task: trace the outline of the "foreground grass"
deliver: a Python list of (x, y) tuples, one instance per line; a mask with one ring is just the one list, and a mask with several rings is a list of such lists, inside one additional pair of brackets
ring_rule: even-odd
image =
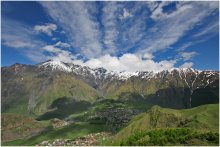
[(136, 132), (128, 138), (122, 141), (121, 141), (120, 145), (125, 146), (132, 146), (136, 145), (141, 146), (153, 146), (157, 145), (158, 146), (162, 146), (167, 145), (165, 146), (176, 145), (218, 145), (219, 143), (219, 135), (218, 133), (208, 132), (204, 133), (193, 131), (189, 129), (184, 128), (180, 128), (178, 129), (159, 129), (148, 131), (140, 131)]

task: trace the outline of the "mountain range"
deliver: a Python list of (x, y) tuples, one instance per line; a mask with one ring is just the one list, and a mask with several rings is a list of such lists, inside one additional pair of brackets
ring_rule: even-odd
[(158, 105), (163, 107), (179, 109), (189, 108), (205, 104), (219, 103), (218, 95), (219, 91), (219, 71), (215, 71), (205, 70), (203, 71), (190, 68), (175, 68), (170, 70), (166, 70), (158, 72), (148, 71), (126, 72), (127, 71), (117, 72), (109, 71), (103, 68), (99, 68), (93, 69), (89, 67), (58, 61), (50, 60), (39, 64), (33, 65), (18, 64), (18, 63), (11, 66), (1, 68), (2, 80), (2, 112), (26, 114), (28, 115), (39, 116), (51, 110), (51, 104), (58, 99), (67, 98), (78, 102), (83, 101), (93, 104), (97, 101), (108, 99), (119, 100), (134, 103), (139, 101), (147, 106)]

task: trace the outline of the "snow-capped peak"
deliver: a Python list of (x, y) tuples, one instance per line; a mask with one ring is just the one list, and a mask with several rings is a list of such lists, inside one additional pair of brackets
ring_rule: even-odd
[(118, 75), (119, 79), (127, 79), (133, 76), (138, 76), (139, 74), (139, 72), (130, 72), (122, 71), (124, 72), (115, 73)]
[[(141, 78), (151, 78), (155, 76), (156, 75), (163, 76), (164, 74), (168, 74), (173, 72), (174, 71), (180, 72), (179, 73), (179, 74), (183, 73), (185, 74), (193, 72), (194, 73), (197, 75), (201, 73), (203, 71), (193, 69), (191, 68), (173, 68), (169, 70), (165, 70), (160, 72), (146, 71), (138, 71), (134, 72), (122, 71), (121, 72), (109, 71), (103, 68), (91, 68), (87, 66), (77, 65), (76, 65), (72, 63), (65, 63), (61, 61), (54, 61), (50, 60), (39, 65), (38, 66), (42, 68), (50, 68), (53, 70), (57, 70), (72, 73), (79, 75), (85, 77), (83, 78), (94, 77), (94, 79), (108, 78), (109, 77), (116, 78), (120, 80), (126, 80), (134, 76), (136, 77), (141, 76)], [(208, 76), (208, 71), (207, 74)]]
[(46, 67), (44, 68), (51, 67), (52, 69), (53, 70), (59, 70), (67, 72), (71, 72), (72, 71), (70, 67), (66, 64), (60, 61), (54, 61), (50, 60), (50, 61), (45, 62), (40, 65), (40, 67)]

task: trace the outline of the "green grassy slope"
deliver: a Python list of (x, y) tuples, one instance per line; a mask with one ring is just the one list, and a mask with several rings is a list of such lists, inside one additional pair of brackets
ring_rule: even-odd
[(74, 123), (76, 124), (71, 124), (62, 128), (58, 129), (53, 129), (50, 127), (49, 127), (43, 132), (35, 136), (29, 138), (21, 139), (4, 143), (1, 145), (12, 146), (17, 145), (15, 146), (23, 145), (21, 146), (27, 145), (27, 146), (31, 145), (35, 145), (41, 143), (42, 141), (49, 140), (53, 140), (59, 138), (72, 139), (78, 137), (84, 136), (88, 134), (92, 133), (103, 132), (101, 131), (105, 130), (105, 125), (101, 125), (85, 123)]
[(44, 120), (44, 122), (40, 122), (35, 120), (32, 118), (26, 116), (15, 114), (5, 114), (5, 113), (1, 115), (1, 129), (2, 137), (1, 135), (2, 142), (13, 140), (26, 137), (31, 135), (32, 136), (37, 134), (42, 131), (45, 128), (46, 124)]
[(46, 112), (47, 107), (55, 100), (64, 97), (69, 97), (75, 100), (80, 101), (84, 100), (82, 101), (94, 102), (97, 96), (96, 90), (91, 87), (78, 79), (68, 75), (61, 75), (57, 78), (54, 78), (53, 82), (49, 85), (48, 85), (47, 89), (38, 99), (36, 107), (34, 108), (34, 112), (38, 113), (36, 114), (41, 114), (44, 112)]
[[(217, 104), (209, 104), (190, 109), (178, 110), (170, 109), (166, 108), (162, 108), (158, 106), (154, 106), (146, 112), (138, 115), (131, 120), (127, 126), (123, 128), (116, 134), (100, 144), (103, 145), (169, 145), (218, 145), (218, 135), (219, 123), (218, 119), (219, 105)], [(7, 142), (5, 142), (1, 145), (35, 145), (40, 143), (46, 140), (52, 140), (60, 138), (68, 139), (72, 139), (90, 134), (105, 131), (109, 131), (109, 126), (105, 125), (105, 123), (90, 123), (87, 118), (94, 113), (99, 110), (103, 110), (109, 107), (113, 108), (123, 107), (121, 103), (118, 107), (118, 101), (108, 101), (105, 102), (101, 101), (87, 110), (88, 111), (79, 112), (75, 114), (68, 117), (68, 119), (73, 120), (76, 122), (62, 128), (57, 129), (53, 129), (50, 125), (47, 125), (47, 128), (41, 133), (29, 138), (25, 138)], [(114, 102), (117, 102), (116, 105), (114, 105)], [(183, 144), (179, 143), (180, 140)], [(164, 137), (161, 139), (162, 135)]]
[(2, 112), (7, 113), (14, 113), (30, 115), (30, 114), (35, 115), (40, 115), (46, 112), (50, 104), (57, 99), (64, 97), (69, 97), (75, 100), (80, 101), (85, 100), (83, 101), (94, 102), (98, 95), (96, 90), (84, 82), (73, 76), (63, 73), (56, 73), (52, 75), (48, 75), (46, 76), (41, 73), (31, 71), (25, 72), (20, 75), (10, 75), (9, 78), (4, 80), (2, 86)]
[[(58, 109), (46, 113), (38, 118), (39, 121), (40, 119), (42, 123), (42, 120), (47, 120), (50, 122), (50, 120), (48, 119), (57, 118), (64, 119), (74, 123), (70, 125), (60, 129), (53, 129), (50, 127), (44, 130), (43, 132), (36, 136), (26, 139), (25, 138), (8, 142), (3, 143), (3, 145), (35, 145), (40, 143), (45, 140), (53, 140), (57, 138), (65, 138), (74, 139), (74, 138), (87, 135), (91, 133), (95, 133), (105, 131), (111, 131), (111, 127), (107, 126), (105, 121), (103, 122), (92, 121), (88, 118), (95, 115), (98, 112), (100, 112), (111, 109), (137, 109), (135, 104), (134, 106), (131, 102), (130, 102), (108, 99), (104, 100), (100, 100), (91, 105), (87, 105), (87, 103), (72, 101), (68, 98), (60, 98), (62, 99), (58, 99), (52, 103), (51, 107), (57, 107)], [(142, 107), (139, 104), (138, 108)]]
[(137, 116), (131, 121), (130, 122), (128, 126), (124, 128), (115, 135), (112, 139), (111, 143), (114, 145), (119, 145), (122, 140), (127, 138), (136, 132), (141, 131), (149, 131), (154, 129), (163, 128), (189, 128), (196, 131), (205, 132), (210, 131), (214, 132), (218, 132), (219, 126), (219, 114), (219, 105), (217, 104), (208, 104), (210, 105), (205, 105), (190, 109), (182, 110), (177, 110), (161, 108), (162, 107), (156, 106), (152, 107), (148, 112), (144, 113), (141, 114)]

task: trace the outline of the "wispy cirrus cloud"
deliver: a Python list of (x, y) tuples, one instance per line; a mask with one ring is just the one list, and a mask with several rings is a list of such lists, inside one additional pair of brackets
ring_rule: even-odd
[(196, 38), (199, 37), (206, 35), (218, 34), (219, 26), (219, 22), (217, 21), (213, 21), (211, 22), (207, 25), (204, 27), (202, 28), (204, 29), (192, 36)]
[(212, 2), (175, 2), (176, 4), (176, 9), (169, 13), (163, 12), (163, 7), (168, 5), (171, 3), (175, 3), (173, 2), (162, 2), (158, 4), (158, 2), (153, 2), (157, 4), (153, 4), (154, 9), (152, 9), (151, 16), (155, 22), (155, 25), (149, 30), (155, 30), (157, 31), (152, 31), (145, 36), (145, 43), (144, 41), (139, 49), (140, 54), (147, 52), (152, 52), (152, 53), (167, 49), (168, 48), (173, 45), (181, 39), (189, 30), (193, 29), (194, 26), (212, 13), (213, 11), (218, 10), (218, 3), (216, 2), (210, 3)]
[[(174, 2), (164, 1), (162, 2), (129, 2), (103, 2), (101, 8), (97, 9), (97, 4), (93, 2), (88, 3), (84, 2), (43, 2), (41, 3), (47, 10), (51, 17), (59, 23), (68, 33), (74, 46), (80, 53), (89, 58), (93, 57), (97, 57), (104, 54), (109, 54), (116, 55), (120, 52), (125, 53), (132, 49), (132, 52), (139, 54), (152, 53), (167, 49), (174, 44), (198, 23), (203, 20), (206, 16), (210, 15), (213, 11), (218, 9), (214, 2), (213, 3), (207, 2)], [(175, 4), (175, 9), (166, 13), (163, 8), (171, 5)], [(150, 18), (154, 21), (154, 25), (149, 27), (147, 22)], [(98, 19), (97, 17), (98, 13), (102, 13)], [(129, 7), (129, 3), (134, 6)], [(146, 10), (150, 8), (150, 12)], [(59, 10), (55, 9), (59, 7)], [(133, 48), (137, 48), (134, 51)]]
[[(218, 33), (218, 22), (215, 20), (209, 21), (205, 21), (206, 17), (218, 12), (218, 2), (175, 2), (171, 1), (153, 2), (99, 2), (56, 2), (39, 2), (50, 18), (47, 20), (52, 20), (53, 23), (49, 22), (42, 25), (37, 24), (34, 26), (28, 26), (23, 24), (9, 23), (9, 25), (4, 26), (5, 30), (2, 38), (4, 45), (30, 52), (27, 57), (39, 62), (45, 59), (50, 59), (91, 63), (105, 62), (104, 59), (111, 59), (117, 63), (121, 62), (118, 69), (124, 69), (124, 58), (129, 56), (134, 63), (142, 66), (142, 64), (150, 65), (149, 62), (153, 62), (152, 66), (156, 68), (163, 69), (159, 67), (159, 63), (167, 60), (157, 58), (158, 54), (173, 50), (181, 59), (177, 60), (174, 54), (170, 59), (175, 62), (172, 62), (172, 66), (175, 66), (176, 62), (182, 61), (187, 63), (183, 66), (187, 65), (193, 66), (193, 63), (187, 62), (196, 56), (198, 51), (185, 51), (190, 47), (205, 40), (213, 35)], [(38, 37), (39, 33), (48, 35), (51, 40), (42, 40)], [(80, 56), (84, 60), (76, 60), (76, 56)], [(181, 40), (188, 35), (186, 42)], [(64, 36), (68, 40), (59, 40)], [(35, 55), (39, 56), (42, 55), (42, 59), (35, 57)], [(201, 29), (193, 29), (199, 26)], [(173, 48), (177, 42), (177, 48)], [(170, 62), (162, 62), (170, 65)], [(29, 47), (29, 51), (25, 50)], [(167, 65), (167, 68), (172, 67)], [(126, 66), (130, 68), (135, 67)], [(92, 64), (87, 64), (91, 66)], [(127, 69), (131, 71), (132, 69)]]
[(118, 2), (105, 2), (103, 7), (102, 10), (103, 15), (102, 17), (101, 24), (102, 22), (104, 29), (103, 34), (103, 39), (104, 47), (107, 49), (103, 52), (112, 54), (115, 53), (117, 50), (117, 37), (119, 34), (119, 32), (117, 28), (117, 12), (119, 7), (121, 7), (116, 3)]
[[(101, 55), (109, 54), (115, 55), (122, 51), (126, 52), (137, 44), (134, 44), (138, 42), (142, 39), (146, 26), (147, 10), (141, 4), (133, 2), (132, 4), (135, 5), (131, 8), (126, 8), (129, 3), (121, 2), (103, 2), (101, 8), (98, 9), (95, 2), (50, 2), (40, 2), (46, 9), (50, 16), (64, 29), (67, 34), (72, 45), (76, 50), (84, 56), (88, 58), (97, 57)], [(97, 14), (101, 15), (97, 18)]]
[(197, 55), (198, 55), (198, 53), (194, 51), (190, 52), (181, 52), (179, 53), (181, 57), (182, 57), (184, 61), (187, 61), (191, 59)]
[(54, 59), (62, 61), (66, 61), (70, 62), (75, 59), (75, 56), (69, 51), (65, 50), (66, 48), (70, 48), (70, 44), (59, 41), (53, 45), (47, 45), (47, 42), (46, 42), (42, 40), (37, 37), (36, 30), (32, 27), (16, 21), (10, 19), (4, 18), (4, 22), (2, 24), (2, 44), (5, 46), (10, 47), (15, 49), (31, 60), (37, 62), (41, 62), (50, 59)]
[(123, 20), (125, 19), (133, 16), (126, 8), (123, 8), (123, 12), (122, 15), (119, 16), (120, 19)]
[(35, 32), (34, 32), (32, 27), (29, 26), (14, 20), (8, 19), (4, 17), (4, 21), (2, 23), (2, 35), (1, 33), (2, 39), (2, 45), (16, 49), (18, 51), (24, 55), (31, 60), (37, 62), (46, 60), (45, 59), (45, 57), (42, 51), (39, 50), (39, 46), (40, 47), (45, 45), (45, 42), (42, 41), (37, 38)]
[(118, 36), (118, 40), (119, 40), (121, 44), (120, 48), (122, 48), (122, 51), (125, 52), (137, 52), (132, 48), (139, 48), (140, 43), (142, 42), (145, 35), (146, 35), (146, 31), (148, 27), (147, 20), (149, 19), (149, 15), (144, 2), (132, 2), (130, 3), (134, 6), (131, 8), (126, 5), (123, 7), (129, 7), (128, 11), (132, 16), (132, 17), (122, 21), (120, 21), (119, 26), (120, 30), (121, 30), (119, 35)]
[(40, 25), (35, 25), (34, 28), (35, 31), (44, 33), (50, 36), (52, 36), (52, 32), (56, 30), (57, 28), (56, 24), (48, 23), (50, 24)]
[(100, 42), (101, 33), (99, 29), (99, 24), (96, 20), (96, 19), (92, 14), (95, 9), (94, 8), (95, 3), (85, 2), (41, 2), (42, 6), (46, 9), (48, 13), (62, 28), (67, 34), (69, 41), (74, 48), (80, 53), (87, 57), (92, 57), (100, 55), (102, 51), (102, 45)]
[(57, 47), (66, 48), (70, 48), (72, 46), (70, 44), (59, 41), (53, 46)]
[(35, 37), (34, 31), (33, 31), (31, 27), (28, 26), (17, 21), (11, 20), (12, 19), (3, 18), (4, 20), (2, 23), (2, 44), (10, 47), (17, 48), (26, 48), (31, 47), (31, 48), (36, 47), (36, 45), (43, 43), (39, 41), (34, 39)]
[(148, 6), (150, 9), (152, 13), (151, 16), (152, 19), (157, 20), (163, 19), (169, 16), (168, 15), (168, 14), (163, 12), (163, 7), (164, 7), (170, 4), (170, 3), (174, 3), (171, 1), (161, 1), (160, 3), (156, 2), (151, 2), (147, 4), (149, 4)]
[(195, 44), (195, 42), (188, 42), (183, 44), (176, 50), (179, 51), (183, 51), (187, 48)]
[[(35, 45), (30, 42), (29, 42), (25, 40), (16, 40), (15, 38), (13, 39), (11, 38), (15, 36), (8, 35), (4, 35), (4, 40), (3, 38), (4, 42), (3, 40), (3, 45), (5, 45), (9, 47), (16, 48), (23, 48), (34, 47)], [(10, 38), (10, 42), (8, 39), (6, 42), (6, 38)]]

